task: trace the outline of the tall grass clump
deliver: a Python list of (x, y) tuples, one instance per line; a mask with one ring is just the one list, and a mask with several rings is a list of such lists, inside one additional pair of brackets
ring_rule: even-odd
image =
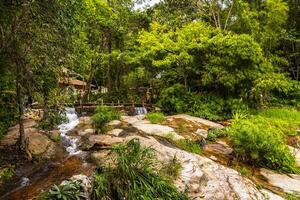
[(291, 154), (288, 147), (285, 143), (285, 139), (282, 133), (275, 128), (271, 126), (267, 123), (263, 117), (256, 116), (252, 116), (247, 119), (241, 119), (236, 121), (235, 120), (230, 129), (230, 134), (234, 147), (234, 151), (238, 158), (245, 162), (255, 166), (264, 167), (284, 172), (294, 173), (298, 171), (296, 164), (295, 159)]
[(176, 141), (176, 143), (177, 147), (188, 152), (194, 153), (198, 154), (201, 153), (202, 149), (199, 142), (190, 140), (188, 139), (184, 139)]
[(267, 123), (271, 126), (275, 127), (279, 131), (286, 135), (293, 136), (297, 134), (297, 130), (299, 130), (300, 128), (300, 113), (299, 111), (286, 108), (271, 108), (273, 109), (268, 109), (259, 111), (255, 114), (264, 118), (266, 123)]
[(109, 122), (113, 120), (117, 120), (121, 118), (121, 116), (119, 112), (115, 109), (110, 107), (102, 106), (98, 106), (95, 111), (95, 113), (92, 117), (93, 126), (94, 126), (98, 133), (100, 130), (100, 132), (104, 130), (104, 126)]
[(150, 113), (146, 114), (145, 118), (146, 116), (146, 120), (147, 118), (151, 123), (155, 124), (158, 124), (162, 122), (165, 118), (165, 115), (163, 113), (157, 112), (152, 112), (154, 113)]
[(94, 175), (92, 199), (96, 200), (99, 199), (124, 199), (131, 200), (166, 199), (186, 200), (188, 199), (187, 195), (178, 191), (171, 181), (164, 178), (155, 172), (156, 159), (155, 158), (154, 150), (150, 148), (142, 148), (138, 139), (134, 139), (125, 144), (118, 145), (112, 148), (111, 152), (113, 157), (112, 162), (113, 164), (109, 167), (98, 168)]

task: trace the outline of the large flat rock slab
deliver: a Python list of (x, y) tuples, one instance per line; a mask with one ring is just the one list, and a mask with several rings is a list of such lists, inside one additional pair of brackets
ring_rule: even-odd
[(107, 135), (102, 134), (98, 135), (90, 135), (88, 139), (88, 141), (87, 148), (91, 148), (95, 146), (104, 147), (102, 148), (109, 147), (114, 144), (121, 143), (123, 142), (123, 139), (121, 138), (110, 135)]
[(142, 121), (138, 123), (134, 123), (133, 126), (134, 127), (140, 131), (141, 131), (149, 135), (155, 135), (163, 137), (170, 137), (175, 140), (178, 140), (183, 139), (185, 138), (177, 134), (173, 128), (164, 125), (154, 124), (150, 124)]
[(182, 119), (194, 122), (195, 123), (201, 124), (207, 127), (208, 128), (223, 128), (224, 126), (220, 124), (210, 121), (205, 119), (192, 116), (185, 114), (177, 114), (179, 115), (175, 115), (168, 117), (169, 119), (176, 118)]
[(298, 195), (300, 195), (300, 177), (299, 175), (287, 174), (279, 174), (267, 169), (263, 169), (263, 167), (260, 171), (261, 175), (265, 177), (270, 184), (281, 189), (285, 192), (288, 193), (292, 193)]
[[(11, 146), (15, 144), (18, 141), (19, 137), (19, 125), (15, 125), (17, 126), (10, 127), (8, 130), (7, 134), (1, 139), (0, 144), (0, 148), (5, 148), (5, 146)], [(27, 137), (34, 132), (37, 132), (37, 130), (35, 127), (37, 126), (37, 122), (33, 120), (29, 119), (24, 121), (24, 125), (25, 137)]]
[(271, 199), (275, 197), (279, 200), (283, 199), (269, 191), (261, 192), (252, 181), (244, 177), (237, 171), (219, 164), (203, 156), (187, 152), (179, 149), (166, 146), (158, 142), (158, 141), (151, 137), (146, 138), (138, 136), (130, 136), (125, 138), (125, 142), (137, 137), (143, 146), (150, 147), (156, 150), (156, 154), (159, 161), (166, 162), (174, 158), (175, 155), (182, 165), (182, 169), (179, 177), (175, 180), (175, 184), (179, 189), (183, 191), (188, 187), (188, 193), (191, 199), (220, 200), (233, 200), (237, 199), (246, 200), (262, 200)]
[(142, 132), (148, 135), (155, 135), (163, 137), (170, 137), (174, 140), (178, 140), (183, 139), (185, 138), (176, 133), (174, 129), (166, 125), (155, 124), (151, 124), (148, 120), (145, 120), (145, 116), (143, 115), (137, 115), (135, 116), (122, 116), (122, 121), (129, 124), (133, 127)]

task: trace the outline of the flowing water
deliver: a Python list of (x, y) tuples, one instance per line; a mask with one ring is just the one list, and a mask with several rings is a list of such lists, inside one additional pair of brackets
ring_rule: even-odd
[(135, 111), (134, 114), (137, 115), (147, 114), (147, 109), (144, 107), (135, 107)]
[(82, 151), (78, 149), (77, 139), (70, 136), (68, 136), (68, 132), (75, 128), (79, 124), (79, 120), (76, 112), (74, 108), (66, 108), (66, 116), (68, 121), (58, 126), (63, 143), (63, 147), (66, 151), (61, 150), (56, 153), (60, 155), (55, 159), (47, 161), (43, 161), (38, 163), (29, 163), (23, 166), (16, 170), (16, 179), (10, 183), (5, 186), (4, 191), (2, 197), (0, 194), (0, 199), (11, 200), (25, 200), (34, 198), (54, 184), (60, 184), (64, 180), (68, 179), (74, 175), (79, 174), (90, 175), (93, 170), (93, 165), (85, 161), (85, 155)]
[(81, 151), (77, 149), (77, 144), (78, 140), (77, 138), (73, 138), (67, 135), (67, 133), (73, 129), (79, 124), (79, 120), (77, 114), (75, 110), (75, 108), (65, 108), (66, 112), (66, 115), (68, 122), (60, 125), (58, 127), (60, 130), (61, 138), (63, 139), (66, 149), (67, 153), (68, 151), (70, 155), (73, 155), (81, 153)]

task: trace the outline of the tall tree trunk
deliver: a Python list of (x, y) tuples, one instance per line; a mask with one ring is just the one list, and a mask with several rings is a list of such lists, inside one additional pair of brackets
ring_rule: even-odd
[(16, 87), (17, 97), (19, 116), (19, 142), (18, 140), (20, 150), (25, 153), (28, 159), (31, 160), (32, 158), (31, 154), (28, 149), (27, 147), (25, 135), (24, 124), (24, 107), (23, 96), (21, 90), (21, 86), (20, 82), (21, 78), (21, 70), (19, 65), (17, 62), (17, 68), (16, 83)]

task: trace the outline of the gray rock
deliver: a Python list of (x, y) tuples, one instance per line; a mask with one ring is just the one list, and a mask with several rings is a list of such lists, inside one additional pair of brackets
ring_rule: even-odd
[(134, 138), (138, 138), (143, 146), (151, 147), (155, 149), (158, 160), (165, 162), (174, 158), (175, 155), (182, 165), (182, 169), (179, 177), (174, 182), (177, 187), (182, 191), (189, 187), (188, 193), (191, 198), (210, 200), (233, 200), (237, 199), (246, 200), (266, 200), (265, 194), (264, 194), (258, 190), (253, 182), (246, 178), (240, 175), (240, 173), (233, 169), (221, 165), (203, 156), (191, 153), (175, 148), (165, 146), (153, 138), (151, 137), (147, 138), (136, 136), (130, 136), (125, 139), (126, 142)]
[(264, 168), (260, 169), (260, 172), (263, 177), (267, 179), (268, 182), (274, 186), (279, 188), (283, 190), (284, 192), (288, 193), (292, 193), (298, 195), (300, 195), (300, 176), (298, 175), (288, 174), (290, 175), (284, 174), (279, 174), (267, 169), (262, 169)]
[(123, 132), (123, 129), (114, 129), (110, 131), (106, 134), (117, 136), (117, 137), (120, 136), (120, 133)]
[(191, 121), (193, 121), (195, 123), (201, 124), (209, 128), (222, 128), (224, 127), (220, 124), (207, 120), (206, 120), (202, 118), (195, 117), (185, 114), (180, 114), (172, 116), (168, 117), (170, 118), (177, 118), (186, 120)]
[(114, 120), (110, 122), (109, 121), (108, 126), (118, 126), (122, 124), (122, 122), (118, 120)]
[(196, 134), (199, 135), (201, 139), (206, 139), (208, 134), (208, 131), (204, 129), (197, 129)]

